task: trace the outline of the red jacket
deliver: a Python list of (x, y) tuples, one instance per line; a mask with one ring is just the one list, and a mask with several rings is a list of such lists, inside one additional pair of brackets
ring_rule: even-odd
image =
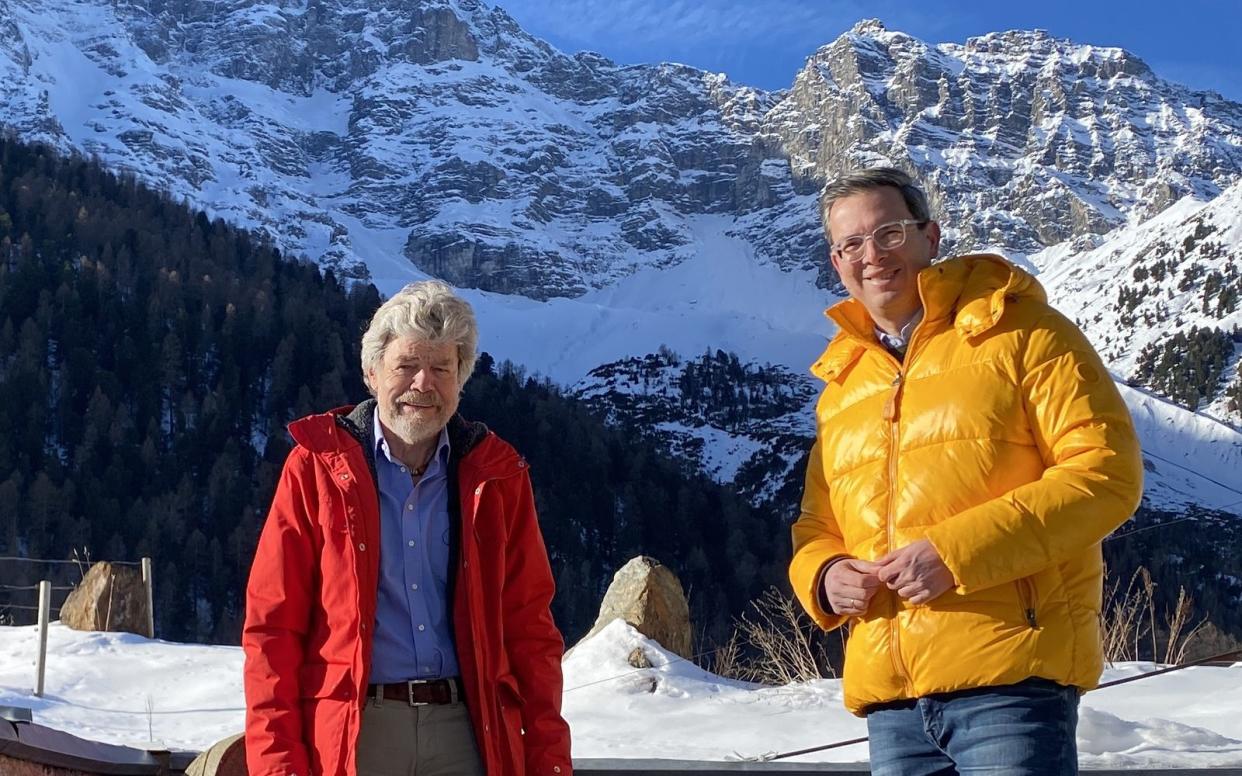
[[(300, 420), (288, 427), (297, 445), (288, 457), (256, 552), (247, 589), (247, 612), (243, 633), (247, 760), (251, 776), (355, 775), (355, 749), (368, 679), (378, 584), (380, 527), (378, 495), (371, 448), (373, 400)], [(537, 520), (526, 461), (486, 427), (454, 418), (450, 423), (450, 493), (457, 492), (458, 503), (449, 502), (455, 528), (451, 596), (457, 656), (479, 749), (489, 776), (528, 774), (570, 776), (570, 730), (560, 714), (563, 642), (548, 609), (555, 589)]]

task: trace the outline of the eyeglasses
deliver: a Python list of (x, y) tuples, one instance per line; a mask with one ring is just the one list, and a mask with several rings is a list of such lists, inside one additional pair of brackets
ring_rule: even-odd
[(869, 239), (873, 240), (877, 249), (890, 250), (903, 246), (907, 238), (907, 226), (914, 225), (921, 229), (929, 222), (909, 219), (882, 224), (869, 233), (850, 236), (831, 245), (830, 249), (840, 257), (854, 264), (863, 258), (865, 241)]

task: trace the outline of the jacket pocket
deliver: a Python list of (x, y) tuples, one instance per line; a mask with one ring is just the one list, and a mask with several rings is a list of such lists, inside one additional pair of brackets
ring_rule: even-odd
[(351, 668), (348, 664), (338, 663), (321, 663), (313, 662), (304, 664), (299, 668), (299, 697), (303, 699), (328, 699), (349, 700), (353, 694), (352, 682), (350, 680)]
[(518, 689), (516, 679), (510, 674), (503, 674), (498, 678), (497, 683), (500, 701), (504, 705), (511, 705), (518, 708), (522, 707), (525, 703)]
[(1037, 609), (1038, 604), (1034, 580), (1030, 577), (1023, 577), (1015, 581), (1022, 616), (1025, 622), (1033, 629), (1038, 628)]
[(509, 760), (509, 766), (513, 773), (525, 773), (525, 731), (523, 727), (522, 708), (525, 702), (520, 693), (515, 678), (510, 674), (499, 675), (497, 682), (497, 702), (499, 707), (500, 721), (503, 731), (502, 735), (503, 749)]
[(329, 531), (341, 533), (347, 533), (353, 520), (353, 507), (336, 502), (321, 505), (318, 521), (324, 531)]
[(351, 716), (356, 715), (358, 710), (352, 700), (354, 692), (351, 680), (351, 669), (349, 664), (312, 662), (304, 664), (299, 668), (299, 690), (304, 742), (311, 760), (310, 775), (344, 774), (354, 757), (352, 738), (357, 732), (356, 722), (351, 724)]

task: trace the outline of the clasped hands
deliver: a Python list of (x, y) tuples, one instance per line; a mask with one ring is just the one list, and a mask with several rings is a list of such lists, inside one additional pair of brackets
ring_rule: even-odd
[(834, 562), (824, 574), (823, 584), (826, 597), (834, 612), (844, 615), (861, 615), (866, 612), (875, 594), (883, 584), (914, 605), (929, 602), (955, 586), (955, 579), (930, 541), (923, 539), (891, 552), (873, 562), (854, 558), (847, 558)]

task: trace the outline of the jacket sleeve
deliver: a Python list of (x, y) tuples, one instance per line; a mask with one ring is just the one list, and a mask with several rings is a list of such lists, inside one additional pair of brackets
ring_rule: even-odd
[(804, 608), (815, 622), (827, 631), (844, 625), (848, 618), (827, 610), (820, 594), (823, 572), (833, 560), (847, 555), (843, 535), (831, 508), (829, 487), (825, 479), (820, 442), (816, 440), (809, 457), (800, 516), (792, 526), (793, 554), (789, 568), (789, 576), (793, 590)]
[(504, 645), (523, 699), (522, 718), (525, 733), (526, 773), (532, 776), (570, 776), (572, 769), (569, 726), (561, 715), (563, 680), (561, 663), (564, 651), (563, 640), (553, 621), (550, 608), (555, 589), (549, 561), (538, 523), (530, 480), (525, 474), (521, 479), (521, 492), (510, 520), (506, 554), (506, 575), (502, 597)]
[(1142, 464), (1139, 444), (1129, 412), (1102, 362), (1081, 331), (1057, 312), (1049, 311), (1033, 327), (1019, 364), (1020, 390), (1031, 431), (1046, 468), (1040, 478), (965, 511), (930, 529), (927, 535), (965, 593), (1025, 577), (1080, 553), (1103, 539), (1133, 514), (1142, 495)]
[[(304, 743), (299, 686), (299, 670), (303, 660), (303, 646), (308, 627), (314, 559), (314, 547), (306, 502), (307, 482), (313, 475), (308, 453), (296, 447), (287, 460), (256, 550), (246, 592), (246, 617), (243, 629), (244, 671), (243, 678), (246, 704), (245, 743), (249, 773), (255, 776), (302, 776), (309, 773), (308, 754)], [(313, 481), (308, 492), (314, 493)]]

